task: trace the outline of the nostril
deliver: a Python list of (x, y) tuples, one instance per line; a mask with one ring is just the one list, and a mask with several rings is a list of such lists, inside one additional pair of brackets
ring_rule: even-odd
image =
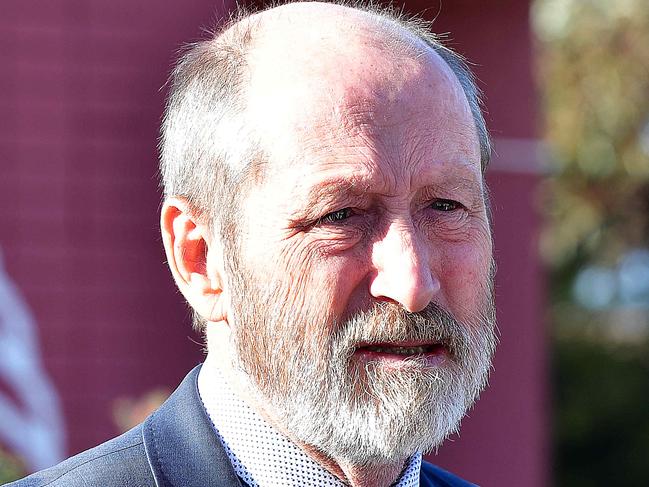
[(376, 296), (374, 296), (375, 301), (381, 302), (385, 302), (390, 304), (394, 304), (400, 306), (404, 306), (397, 300), (386, 296), (380, 295)]

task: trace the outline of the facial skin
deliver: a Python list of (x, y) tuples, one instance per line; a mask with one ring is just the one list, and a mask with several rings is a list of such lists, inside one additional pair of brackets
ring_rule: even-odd
[[(309, 70), (309, 74), (278, 71), (263, 48), (252, 58), (253, 78), (265, 81), (251, 86), (249, 111), (264, 129), (262, 141), (269, 155), (263, 183), (251, 191), (243, 206), (241, 234), (228, 254), (235, 256), (230, 272), (232, 294), (232, 318), (238, 361), (262, 397), (271, 403), (276, 420), (298, 439), (333, 458), (359, 465), (396, 464), (414, 452), (437, 446), (455, 427), (483, 386), (494, 346), (491, 292), (491, 240), (486, 210), (478, 141), (471, 114), (459, 84), (441, 60), (431, 53), (423, 59), (390, 58), (368, 47), (344, 53), (354, 62), (345, 78), (332, 66), (313, 66), (310, 60), (289, 63)], [(379, 343), (383, 347), (427, 345), (426, 354), (379, 353), (363, 345)], [(317, 78), (320, 83), (284, 84), (291, 76)]]
[[(333, 6), (305, 7), (318, 9), (316, 33), (308, 19), (291, 24), (290, 9), (305, 9), (299, 4), (269, 20), (250, 56), (251, 82), (248, 92), (248, 115), (268, 157), (261, 180), (242, 201), (236, 242), (222, 242), (223, 264), (209, 263), (219, 246), (207, 243), (206, 274), (218, 273), (218, 318), (207, 316), (210, 352), (232, 356), (231, 379), (248, 391), (251, 403), (320, 462), (353, 485), (388, 485), (395, 480), (408, 456), (439, 444), (454, 429), (485, 383), (495, 343), (492, 291), (492, 247), (476, 129), (463, 90), (447, 65), (432, 51), (424, 50), (417, 56), (389, 53), (377, 47), (372, 29), (363, 29), (363, 20)], [(220, 340), (212, 339), (219, 330), (227, 330)]]

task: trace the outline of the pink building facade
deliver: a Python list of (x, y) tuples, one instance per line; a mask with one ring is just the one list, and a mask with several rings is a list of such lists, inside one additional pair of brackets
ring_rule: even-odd
[[(190, 316), (167, 271), (158, 229), (157, 139), (165, 92), (163, 87), (176, 52), (183, 43), (202, 38), (201, 27), (210, 27), (223, 14), (228, 2), (197, 1), (168, 4), (152, 1), (4, 0), (0, 16), (0, 256), (0, 444), (21, 454), (32, 469), (65, 455), (83, 450), (119, 433), (113, 415), (117, 398), (139, 396), (152, 388), (172, 388), (202, 357), (200, 339), (190, 330)], [(431, 5), (421, 1), (406, 2), (407, 9), (437, 15), (436, 31), (451, 33), (451, 45), (471, 59), (487, 97), (488, 121), (497, 152), (487, 178), (491, 188), (498, 273), (496, 288), (501, 340), (490, 387), (464, 423), (461, 436), (446, 443), (432, 461), (482, 485), (542, 487), (548, 483), (547, 379), (542, 311), (543, 284), (536, 251), (536, 233), (540, 222), (532, 204), (539, 179), (528, 2), (513, 0), (457, 0)]]

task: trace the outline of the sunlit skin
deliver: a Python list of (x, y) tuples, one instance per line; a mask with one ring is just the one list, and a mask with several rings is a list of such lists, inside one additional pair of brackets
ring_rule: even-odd
[[(252, 59), (253, 83), (250, 91), (251, 119), (258, 120), (262, 140), (269, 153), (263, 184), (252, 191), (241, 212), (247, 217), (241, 244), (241, 254), (261, 278), (291, 282), (289, 299), (295, 299), (295, 305), (311, 297), (329, 304), (331, 315), (343, 318), (377, 300), (392, 300), (410, 311), (421, 311), (432, 299), (462, 321), (479, 306), (484, 294), (476, 283), (486, 282), (491, 254), (491, 243), (480, 164), (479, 145), (473, 120), (461, 87), (443, 61), (431, 52), (417, 60), (391, 58), (371, 47), (349, 42), (343, 69), (339, 56), (312, 58), (308, 52), (295, 51), (286, 35), (257, 49)], [(293, 53), (278, 66), (276, 52)], [(309, 82), (286, 82), (301, 79)]]
[[(414, 313), (434, 301), (461, 322), (470, 322), (485, 302), (484, 286), (489, 278), (492, 249), (476, 128), (461, 86), (444, 61), (429, 49), (419, 56), (391, 54), (378, 47), (363, 15), (334, 5), (288, 6), (269, 13), (249, 60), (251, 84), (247, 92), (248, 116), (269, 159), (263, 167), (261, 180), (244, 199), (240, 212), (239, 258), (260, 282), (277, 283), (285, 293), (286, 309), (321, 308), (331, 320), (331, 326), (378, 301), (391, 301)], [(208, 294), (210, 286), (220, 286), (209, 306), (193, 306), (207, 316), (210, 353), (231, 353), (225, 336), (233, 322), (227, 299), (227, 278), (218, 262), (221, 246), (206, 235), (207, 257), (206, 280), (180, 285), (191, 304), (194, 294)], [(405, 458), (395, 464), (369, 468), (347, 464), (344, 459), (328, 458), (301, 444), (310, 455), (353, 486), (390, 485), (401, 471)], [(360, 345), (352, 360), (356, 366), (371, 358), (397, 370), (404, 356), (368, 351)], [(163, 207), (163, 231), (191, 232), (177, 221), (179, 204), (170, 201)], [(443, 367), (448, 357), (443, 346), (429, 350), (430, 367)], [(256, 402), (254, 406), (272, 422), (274, 412)], [(291, 22), (291, 13), (299, 11), (301, 22)], [(411, 346), (423, 344), (391, 343), (385, 346)], [(309, 334), (310, 329), (296, 330), (296, 335)]]
[[(487, 282), (491, 250), (491, 244), (480, 165), (479, 144), (469, 108), (461, 88), (441, 59), (432, 53), (416, 61), (387, 59), (383, 53), (353, 44), (345, 59), (350, 65), (340, 68), (340, 59), (289, 59), (279, 65), (270, 51), (292, 52), (281, 37), (274, 46), (267, 44), (253, 55), (253, 84), (250, 90), (251, 118), (264, 128), (263, 142), (270, 156), (262, 185), (252, 191), (243, 208), (245, 224), (240, 249), (242, 258), (261, 280), (286, 282), (288, 308), (324, 303), (332, 317), (341, 318), (366, 307), (374, 300), (392, 300), (410, 311), (420, 311), (433, 300), (463, 321), (482, 304), (483, 292), (477, 284)], [(340, 466), (354, 478), (353, 466)], [(308, 78), (310, 83), (286, 82)], [(394, 363), (394, 355), (383, 358)], [(357, 360), (366, 358), (359, 351)], [(306, 71), (294, 72), (298, 66)]]

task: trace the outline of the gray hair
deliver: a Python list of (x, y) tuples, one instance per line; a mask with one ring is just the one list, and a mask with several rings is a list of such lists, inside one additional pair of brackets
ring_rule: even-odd
[(257, 147), (245, 121), (245, 108), (242, 94), (245, 90), (246, 56), (250, 40), (250, 29), (234, 28), (228, 36), (215, 33), (210, 39), (188, 46), (176, 66), (170, 78), (171, 85), (161, 130), (160, 153), (160, 167), (165, 197), (176, 196), (185, 198), (196, 217), (204, 220), (220, 233), (227, 234), (238, 190), (245, 181), (245, 176), (259, 158)]
[[(170, 77), (171, 86), (161, 131), (160, 152), (160, 166), (164, 197), (177, 196), (185, 198), (196, 217), (202, 219), (225, 240), (231, 239), (236, 231), (236, 213), (238, 198), (245, 194), (248, 184), (259, 177), (261, 164), (264, 159), (260, 146), (246, 119), (245, 92), (249, 77), (247, 54), (252, 46), (257, 22), (241, 22), (248, 19), (252, 12), (239, 9), (218, 31), (211, 34), (209, 39), (188, 46)], [(431, 23), (420, 18), (406, 15), (392, 8), (344, 0), (333, 2), (367, 12), (393, 37), (408, 32), (439, 54), (454, 73), (462, 86), (471, 110), (480, 142), (482, 171), (486, 170), (491, 155), (491, 143), (482, 112), (481, 93), (465, 59), (442, 44), (441, 39), (430, 31)]]

